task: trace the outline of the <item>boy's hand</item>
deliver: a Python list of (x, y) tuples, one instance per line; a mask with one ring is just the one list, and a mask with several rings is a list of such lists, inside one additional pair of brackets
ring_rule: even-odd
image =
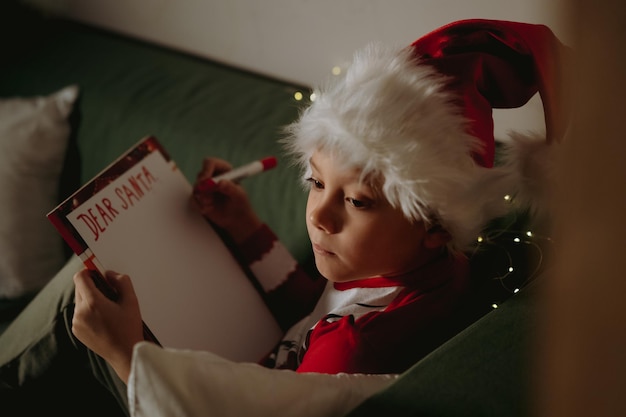
[(143, 331), (143, 325), (138, 302), (129, 276), (107, 271), (106, 279), (117, 293), (117, 300), (113, 301), (106, 297), (95, 285), (87, 268), (74, 274), (75, 292), (75, 309), (72, 325), (72, 332), (86, 346), (100, 356), (106, 359), (123, 381), (127, 381), (129, 376), (134, 344), (144, 340)]
[[(236, 244), (244, 241), (255, 231), (260, 227), (262, 223), (252, 208), (245, 190), (239, 185), (231, 181), (221, 180), (208, 190), (194, 193), (194, 203), (205, 217), (213, 223), (227, 232)], [(231, 166), (228, 162), (215, 158), (205, 158), (202, 169), (198, 175), (195, 186), (206, 180), (231, 170)]]

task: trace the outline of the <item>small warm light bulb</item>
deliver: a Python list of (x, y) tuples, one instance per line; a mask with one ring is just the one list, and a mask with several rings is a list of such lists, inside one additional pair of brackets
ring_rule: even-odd
[(294, 99), (297, 101), (301, 101), (303, 99), (303, 95), (302, 92), (298, 91), (294, 93)]
[(342, 71), (341, 67), (337, 66), (334, 66), (331, 71), (333, 75), (338, 76), (336, 75), (340, 75)]
[(519, 288), (515, 288), (513, 292), (513, 293), (517, 293), (521, 290)]
[(509, 267), (508, 271), (511, 272), (515, 271), (513, 270), (515, 269), (511, 266), (512, 267)]
[(478, 242), (480, 243), (483, 242), (483, 238), (482, 236), (478, 236), (477, 241)]
[(530, 231), (527, 231), (526, 234), (528, 237), (532, 237), (533, 235), (534, 234)]
[(310, 97), (310, 101), (314, 102), (316, 99), (316, 95), (315, 93), (311, 93)]
[(512, 240), (516, 243), (520, 243), (521, 241), (522, 240), (518, 237), (517, 237)]
[(504, 200), (507, 201), (511, 201), (511, 196), (507, 194), (507, 195), (504, 196)]
[(492, 308), (495, 309), (499, 308), (498, 307), (498, 306), (495, 302), (493, 305), (492, 303)]

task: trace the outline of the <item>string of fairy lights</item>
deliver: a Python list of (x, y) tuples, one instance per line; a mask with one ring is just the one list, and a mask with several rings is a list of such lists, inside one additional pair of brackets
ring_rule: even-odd
[[(523, 278), (522, 282), (516, 282), (514, 286), (509, 286), (507, 282), (507, 278), (517, 271), (518, 267), (515, 263), (513, 256), (507, 251), (503, 249), (504, 254), (508, 260), (508, 266), (506, 266), (502, 274), (493, 277), (494, 280), (497, 280), (504, 289), (512, 294), (517, 294), (523, 286), (533, 280), (538, 274), (541, 269), (544, 260), (543, 249), (536, 241), (538, 237), (531, 231), (527, 231), (513, 238), (508, 237), (510, 243), (521, 245), (528, 245), (535, 249), (538, 257), (532, 271), (531, 271)], [(508, 243), (501, 239), (495, 238), (489, 235), (482, 235), (477, 238), (478, 247), (489, 245), (497, 245), (502, 248)], [(495, 302), (490, 306), (495, 309), (499, 307), (498, 302)], [(497, 234), (503, 231), (499, 230), (495, 230), (491, 233)], [(549, 242), (551, 240), (547, 237), (539, 237)], [(529, 260), (523, 259), (527, 262)]]
[[(488, 229), (482, 234), (477, 237), (474, 254), (488, 246), (501, 249), (508, 261), (502, 273), (493, 277), (493, 279), (498, 281), (502, 287), (511, 294), (517, 294), (523, 286), (529, 283), (538, 276), (544, 265), (544, 249), (547, 244), (552, 244), (552, 237), (542, 235), (530, 230), (517, 230), (507, 227), (500, 228)], [(512, 286), (508, 286), (507, 279), (519, 269), (515, 259), (507, 249), (507, 245), (513, 245), (513, 247), (521, 245), (525, 245), (535, 251), (536, 259), (534, 262), (532, 270), (528, 271), (522, 278)], [(509, 204), (514, 204), (514, 199), (509, 195), (505, 195), (504, 200)], [(497, 301), (490, 305), (493, 309), (497, 309), (499, 305)], [(529, 257), (524, 257), (520, 262), (530, 263)]]
[[(293, 98), (297, 101), (301, 101), (307, 99), (312, 102), (315, 101), (316, 97), (315, 93), (311, 92), (307, 93), (299, 90), (298, 90), (293, 93)], [(341, 75), (343, 71), (342, 67), (338, 66), (334, 66), (330, 71), (333, 76), (337, 76)], [(308, 97), (307, 96), (308, 93)]]

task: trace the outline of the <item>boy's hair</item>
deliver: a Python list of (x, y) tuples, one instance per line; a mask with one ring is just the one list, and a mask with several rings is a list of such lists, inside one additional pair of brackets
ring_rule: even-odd
[[(345, 76), (332, 85), (323, 86), (316, 91), (316, 99), (287, 130), (285, 145), (305, 171), (309, 170), (309, 159), (316, 150), (334, 152), (347, 166), (361, 168), (363, 177), (381, 177), (383, 195), (411, 220), (441, 224), (451, 235), (450, 250), (464, 250), (474, 241), (487, 222), (512, 208), (505, 195), (515, 195), (520, 203), (529, 203), (527, 194), (542, 173), (535, 173), (529, 178), (525, 177), (530, 158), (546, 159), (550, 142), (562, 135), (566, 120), (558, 105), (561, 92), (556, 84), (559, 62), (566, 49), (546, 26), (487, 20), (467, 20), (449, 24), (419, 39), (407, 48), (391, 48), (373, 43), (357, 53)], [(525, 104), (538, 90), (545, 106), (547, 139), (514, 134), (508, 146), (504, 164), (494, 168), (495, 143), (493, 133), (492, 108), (513, 108)]]

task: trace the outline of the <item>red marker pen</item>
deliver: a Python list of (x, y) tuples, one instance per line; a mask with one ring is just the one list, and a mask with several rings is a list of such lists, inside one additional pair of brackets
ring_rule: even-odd
[(203, 181), (196, 186), (194, 192), (196, 193), (200, 193), (211, 190), (215, 185), (218, 182), (222, 180), (228, 180), (236, 182), (248, 177), (258, 174), (271, 169), (277, 165), (277, 161), (276, 157), (271, 156), (250, 163), (234, 169), (225, 173)]

